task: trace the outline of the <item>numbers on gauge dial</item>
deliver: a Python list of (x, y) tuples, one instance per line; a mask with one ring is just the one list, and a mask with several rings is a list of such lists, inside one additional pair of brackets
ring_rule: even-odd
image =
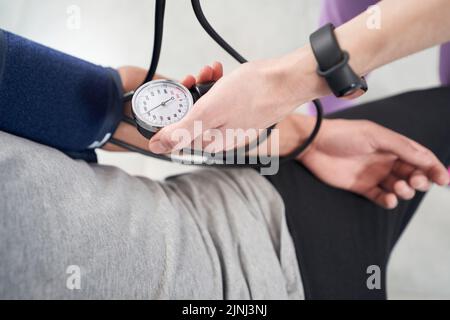
[(135, 108), (135, 112), (137, 112), (140, 119), (153, 126), (162, 127), (175, 123), (182, 119), (188, 112), (191, 106), (190, 93), (183, 87), (175, 83), (167, 82), (151, 84), (144, 88), (140, 91), (136, 100), (137, 105)]

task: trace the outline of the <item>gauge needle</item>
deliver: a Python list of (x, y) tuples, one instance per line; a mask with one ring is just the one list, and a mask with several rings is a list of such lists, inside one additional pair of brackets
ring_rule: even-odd
[(146, 112), (147, 114), (158, 108), (162, 106), (164, 106), (169, 102), (175, 99), (173, 98), (175, 97), (171, 97), (171, 98), (167, 100), (162, 102), (162, 103), (158, 105)]

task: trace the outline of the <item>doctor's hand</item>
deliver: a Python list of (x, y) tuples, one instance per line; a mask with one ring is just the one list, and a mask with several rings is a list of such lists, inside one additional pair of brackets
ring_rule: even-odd
[[(396, 207), (399, 200), (407, 200), (412, 199), (417, 191), (427, 191), (433, 183), (444, 185), (449, 184), (449, 175), (447, 170), (430, 150), (406, 137), (372, 122), (364, 120), (325, 120), (318, 136), (310, 148), (297, 159), (318, 178), (332, 186), (359, 194), (387, 209), (392, 209)], [(288, 116), (298, 127), (297, 131), (302, 132), (307, 126), (312, 127), (314, 123), (312, 119), (298, 115)]]
[[(218, 82), (207, 93), (196, 102), (192, 110), (180, 121), (162, 129), (151, 139), (149, 149), (156, 153), (167, 153), (176, 148), (181, 149), (190, 145), (192, 141), (210, 129), (219, 129), (225, 137), (225, 129), (265, 129), (278, 122), (300, 105), (320, 95), (317, 90), (315, 81), (306, 81), (308, 72), (301, 72), (301, 63), (296, 65), (297, 54), (294, 59), (286, 57), (287, 58), (245, 63), (229, 74), (220, 78), (222, 74), (222, 67), (219, 63), (215, 63), (209, 73), (209, 77)], [(175, 132), (182, 129), (188, 131), (191, 140), (185, 138), (182, 142), (172, 138), (176, 136)], [(319, 78), (315, 75), (314, 64), (309, 62), (308, 66), (311, 70), (312, 78)], [(206, 82), (208, 77), (198, 78), (196, 82)], [(199, 128), (197, 121), (201, 122), (202, 131), (194, 130), (194, 127)], [(305, 81), (292, 78), (302, 74)], [(300, 72), (292, 72), (292, 68), (297, 68)]]

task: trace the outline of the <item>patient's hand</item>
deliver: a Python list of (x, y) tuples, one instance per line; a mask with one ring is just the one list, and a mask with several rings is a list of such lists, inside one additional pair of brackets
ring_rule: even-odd
[[(399, 199), (410, 199), (414, 196), (416, 191), (427, 191), (432, 183), (443, 185), (449, 184), (449, 176), (446, 169), (431, 151), (406, 137), (372, 122), (363, 120), (325, 120), (317, 138), (313, 144), (298, 160), (304, 164), (313, 174), (326, 183), (335, 187), (351, 191), (366, 197), (381, 206), (389, 209), (396, 208)], [(293, 115), (295, 120), (301, 120), (301, 115)]]

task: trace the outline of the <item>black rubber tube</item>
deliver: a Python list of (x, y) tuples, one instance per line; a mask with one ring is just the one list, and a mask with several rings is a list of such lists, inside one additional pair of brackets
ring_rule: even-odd
[[(248, 61), (226, 42), (214, 29), (211, 25), (206, 18), (204, 14), (199, 0), (190, 0), (195, 14), (199, 22), (203, 28), (212, 39), (235, 59), (242, 64)], [(317, 135), (320, 129), (323, 117), (323, 109), (320, 100), (317, 99), (313, 100), (317, 113), (315, 127), (305, 142), (288, 155), (280, 159), (280, 161), (286, 161), (291, 160), (295, 158), (301, 154), (313, 141)], [(267, 129), (269, 135), (271, 131), (276, 125), (274, 125)]]
[(156, 0), (155, 9), (154, 39), (153, 44), (153, 50), (151, 64), (148, 72), (143, 84), (152, 80), (153, 80), (159, 61), (161, 50), (163, 34), (164, 22), (165, 8), (166, 0)]

